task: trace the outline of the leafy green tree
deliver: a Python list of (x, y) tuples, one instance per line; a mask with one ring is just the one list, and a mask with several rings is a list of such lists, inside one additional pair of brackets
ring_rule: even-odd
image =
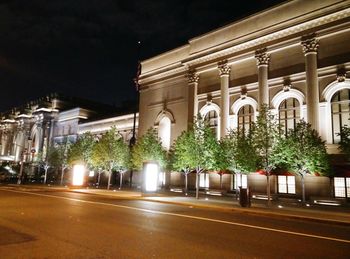
[(108, 185), (107, 189), (111, 188), (110, 187), (111, 183), (112, 170), (115, 170), (119, 172), (121, 176), (120, 179), (120, 189), (122, 184), (122, 175), (129, 167), (129, 149), (127, 145), (122, 138), (118, 133), (116, 128), (112, 127), (109, 131), (107, 131), (97, 143), (93, 146), (92, 151), (91, 162), (95, 167), (102, 168), (108, 172)]
[(221, 140), (220, 145), (221, 145), (222, 153), (219, 157), (226, 168), (231, 171), (238, 175), (243, 174), (248, 174), (255, 171), (257, 166), (259, 157), (257, 155), (253, 144), (252, 139), (251, 131), (246, 132), (242, 129), (238, 129), (234, 130), (231, 130), (225, 138)]
[(339, 148), (346, 156), (349, 161), (350, 159), (350, 127), (346, 125), (342, 127), (340, 133), (338, 134), (340, 137)]
[(57, 150), (52, 146), (47, 149), (46, 154), (43, 153), (45, 152), (39, 152), (37, 158), (37, 162), (39, 166), (40, 167), (44, 169), (44, 182), (42, 183), (46, 184), (48, 175), (48, 172), (49, 168), (55, 168), (59, 167), (59, 154)]
[(199, 199), (199, 177), (202, 172), (209, 170), (215, 170), (217, 163), (216, 158), (217, 160), (217, 154), (219, 154), (219, 149), (220, 147), (216, 137), (206, 121), (199, 116), (198, 116), (193, 124), (194, 138), (195, 145), (192, 154), (192, 168), (195, 168), (196, 176), (196, 198)]
[(273, 116), (269, 110), (267, 105), (263, 104), (260, 108), (259, 114), (255, 123), (252, 128), (252, 143), (254, 147), (255, 153), (259, 159), (258, 168), (256, 169), (261, 169), (265, 172), (267, 180), (267, 186), (268, 206), (272, 205), (271, 204), (271, 192), (270, 179), (271, 171), (280, 163), (274, 155), (274, 149), (278, 142), (279, 138), (279, 128)]
[(67, 168), (69, 168), (68, 157), (69, 151), (70, 153), (71, 144), (67, 139), (65, 142), (60, 144), (56, 144), (54, 147), (58, 155), (58, 161), (59, 165), (61, 168), (61, 175), (60, 184), (63, 185), (64, 173)]
[(142, 170), (144, 160), (145, 161), (157, 161), (162, 169), (166, 169), (168, 165), (167, 164), (167, 153), (163, 147), (159, 138), (158, 138), (156, 130), (151, 127), (145, 134), (140, 137), (132, 149), (131, 159), (132, 167), (136, 170)]
[(312, 129), (311, 125), (302, 120), (296, 125), (295, 129), (290, 129), (286, 137), (281, 140), (276, 147), (276, 151), (275, 154), (276, 160), (283, 161), (288, 167), (293, 172), (297, 174), (301, 177), (302, 189), (302, 202), (305, 203), (305, 178), (306, 174), (310, 174), (317, 173), (325, 176), (329, 176), (329, 161), (325, 143), (321, 138), (316, 130)]
[(194, 131), (191, 129), (187, 131), (183, 131), (179, 137), (175, 141), (171, 151), (171, 165), (173, 170), (179, 171), (184, 173), (185, 179), (185, 188), (186, 194), (188, 191), (188, 176), (192, 169), (193, 171), (192, 160), (192, 153), (196, 145)]
[(93, 147), (95, 143), (95, 139), (93, 135), (89, 132), (87, 132), (79, 136), (76, 142), (72, 144), (68, 152), (67, 160), (69, 165), (71, 166), (77, 163), (84, 163), (85, 167), (89, 167), (91, 163), (91, 156)]
[(199, 177), (202, 172), (209, 170), (215, 170), (217, 166), (216, 155), (219, 154), (219, 149), (220, 147), (212, 130), (204, 120), (199, 116), (198, 116), (193, 125), (187, 132), (182, 133), (176, 141), (174, 146), (174, 150), (173, 167), (183, 171), (187, 174), (192, 171), (196, 171), (196, 198), (199, 199)]

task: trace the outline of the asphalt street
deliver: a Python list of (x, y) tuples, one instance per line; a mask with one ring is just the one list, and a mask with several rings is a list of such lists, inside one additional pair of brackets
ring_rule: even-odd
[(272, 217), (241, 212), (199, 208), (126, 198), (104, 197), (89, 194), (35, 189), (24, 191), (5, 188), (0, 188), (0, 258), (349, 258), (350, 250), (350, 226), (338, 225), (284, 218)]

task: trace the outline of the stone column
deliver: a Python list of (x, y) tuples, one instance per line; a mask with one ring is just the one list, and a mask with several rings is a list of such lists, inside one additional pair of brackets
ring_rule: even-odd
[(258, 104), (259, 108), (264, 104), (265, 104), (269, 107), (269, 98), (268, 77), (268, 64), (270, 59), (270, 55), (266, 52), (266, 48), (262, 49), (260, 49), (255, 52), (255, 58), (257, 59), (258, 73)]
[(305, 56), (306, 85), (306, 93), (307, 115), (307, 122), (310, 123), (313, 129), (318, 130), (319, 128), (319, 88), (318, 84), (317, 63), (317, 50), (319, 45), (317, 40), (314, 35), (308, 35), (303, 37), (301, 42), (303, 51)]
[(195, 116), (197, 116), (198, 110), (198, 101), (197, 92), (198, 88), (199, 76), (195, 71), (192, 71), (187, 74), (188, 79), (188, 126), (193, 123), (194, 117)]
[(225, 137), (228, 131), (229, 125), (229, 78), (230, 70), (231, 70), (227, 63), (226, 59), (225, 61), (219, 62), (218, 66), (221, 83), (221, 103), (220, 107), (221, 111), (220, 122), (220, 134), (221, 138)]

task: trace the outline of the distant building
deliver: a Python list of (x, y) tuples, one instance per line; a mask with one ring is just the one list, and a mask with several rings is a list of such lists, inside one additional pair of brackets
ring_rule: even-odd
[[(78, 135), (88, 131), (94, 134), (101, 134), (115, 125), (125, 141), (129, 141), (133, 133), (134, 114), (127, 109), (122, 111), (113, 106), (97, 103), (87, 100), (54, 94), (31, 102), (23, 107), (17, 107), (8, 112), (2, 113), (0, 120), (0, 161), (9, 161), (18, 162), (22, 160), (29, 162), (35, 162), (39, 153), (43, 152), (56, 143), (62, 143), (66, 141), (75, 142)], [(137, 113), (135, 123), (139, 123)]]
[[(342, 125), (349, 124), (350, 90), (349, 72), (350, 68), (350, 2), (337, 0), (296, 0), (286, 2), (190, 40), (187, 44), (149, 59), (142, 62), (142, 72), (140, 76), (139, 132), (141, 136), (149, 127), (157, 127), (164, 146), (168, 148), (181, 132), (186, 130), (198, 113), (209, 120), (219, 139), (227, 133), (228, 129), (239, 127), (249, 128), (251, 123), (256, 119), (260, 105), (267, 104), (285, 130), (292, 128), (302, 118), (311, 124), (327, 143), (329, 154), (338, 153), (339, 131)], [(334, 185), (328, 177), (306, 177), (307, 196), (330, 196), (350, 198), (350, 172), (334, 177)], [(273, 192), (283, 196), (300, 197), (300, 179), (292, 175), (280, 175), (272, 179)], [(264, 176), (254, 173), (234, 180), (232, 175), (224, 175), (224, 187), (228, 190), (238, 185), (245, 185), (247, 180), (252, 190), (257, 193), (266, 191), (266, 180)], [(201, 188), (218, 188), (218, 174), (202, 174), (201, 179)], [(181, 174), (173, 173), (171, 179), (171, 185), (183, 185), (183, 180)]]

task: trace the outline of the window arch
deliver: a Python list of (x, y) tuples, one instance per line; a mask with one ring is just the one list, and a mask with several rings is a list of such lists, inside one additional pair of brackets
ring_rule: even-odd
[(210, 127), (213, 131), (217, 138), (218, 140), (220, 137), (220, 109), (218, 105), (214, 103), (209, 102), (209, 103), (202, 107), (200, 111), (200, 113), (203, 119), (207, 121), (208, 121)]
[[(234, 102), (231, 108), (231, 109), (233, 113), (233, 128), (235, 128), (239, 127), (239, 120), (238, 115), (240, 112), (245, 114), (246, 113), (250, 113), (249, 110), (251, 111), (252, 115), (252, 121), (253, 123), (256, 119), (256, 112), (258, 104), (257, 103), (254, 98), (248, 97), (244, 97), (246, 98), (240, 98)], [(246, 107), (243, 112), (241, 109), (246, 106)]]
[(167, 150), (171, 149), (170, 148), (171, 127), (171, 120), (166, 116), (164, 116), (159, 122), (158, 131), (158, 135), (161, 141), (163, 147)]
[(345, 88), (335, 92), (331, 99), (331, 111), (332, 133), (332, 142), (337, 144), (340, 140), (340, 136), (338, 136), (342, 127), (350, 124), (350, 89)]
[(286, 133), (287, 133), (289, 129), (294, 129), (299, 121), (301, 116), (300, 115), (300, 105), (299, 101), (295, 98), (287, 98), (281, 102), (278, 108), (278, 113), (279, 123), (281, 127), (282, 130)]
[(251, 126), (254, 121), (254, 108), (252, 105), (248, 104), (244, 105), (239, 109), (237, 116), (237, 124), (239, 129), (250, 130), (251, 128)]

